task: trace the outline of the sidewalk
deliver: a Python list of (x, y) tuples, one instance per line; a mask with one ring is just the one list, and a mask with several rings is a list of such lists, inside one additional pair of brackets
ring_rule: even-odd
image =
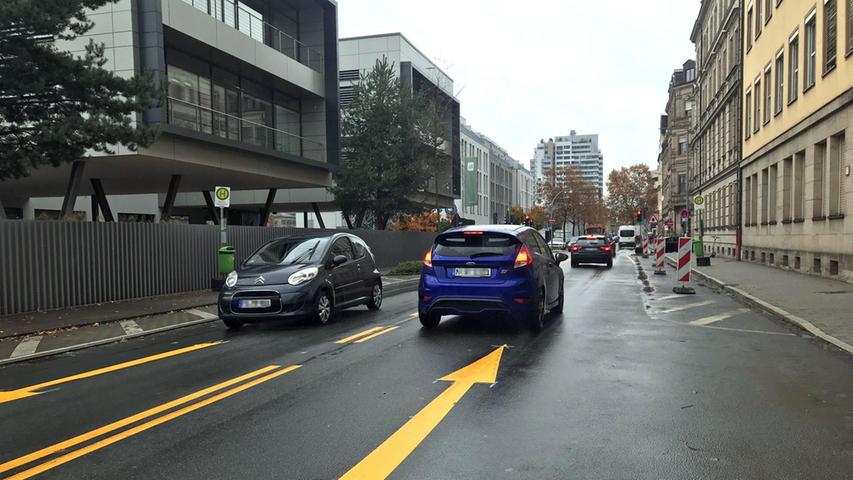
[[(742, 300), (796, 325), (848, 352), (853, 353), (853, 284), (774, 268), (743, 261), (714, 257), (710, 267), (694, 267), (693, 272), (697, 279), (704, 280), (732, 294)], [(674, 264), (674, 255), (667, 255), (670, 264)]]

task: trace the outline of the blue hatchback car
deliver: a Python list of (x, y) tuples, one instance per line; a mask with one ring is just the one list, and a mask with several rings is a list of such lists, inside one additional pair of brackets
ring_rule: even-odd
[(556, 313), (562, 312), (564, 303), (564, 274), (559, 264), (569, 258), (564, 252), (554, 254), (540, 234), (532, 228), (514, 225), (479, 226), (475, 225), (451, 229), (439, 235), (434, 244), (425, 254), (419, 287), (419, 318), (425, 328), (435, 328), (443, 315), (484, 315), (501, 314), (526, 321), (534, 331), (543, 328), (546, 309)]

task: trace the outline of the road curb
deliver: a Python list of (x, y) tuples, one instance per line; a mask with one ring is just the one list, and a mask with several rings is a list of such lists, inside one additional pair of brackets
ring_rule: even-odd
[[(769, 303), (741, 289), (726, 283), (706, 273), (700, 271), (694, 268), (692, 273), (705, 281), (714, 285), (723, 291), (731, 292), (734, 297), (744, 304), (756, 307), (782, 320), (792, 324), (833, 345), (850, 354), (853, 354), (853, 346), (833, 336), (826, 333), (812, 323), (779, 307)], [(675, 261), (668, 257), (665, 258), (670, 265), (676, 265)]]
[[(220, 320), (218, 316), (209, 317), (156, 328), (137, 333), (118, 336), (50, 350), (12, 358), (0, 359), (0, 366), (56, 355), (131, 339), (211, 322)], [(385, 289), (385, 296), (392, 296), (417, 290), (419, 279), (412, 279), (390, 285)], [(146, 316), (134, 316), (100, 323), (103, 325), (136, 318), (142, 318)], [(26, 338), (34, 333), (13, 337), (7, 337), (3, 340), (9, 340), (15, 338)], [(198, 305), (197, 308), (216, 304)], [(186, 311), (191, 309), (177, 310)], [(93, 322), (90, 326), (98, 322)]]

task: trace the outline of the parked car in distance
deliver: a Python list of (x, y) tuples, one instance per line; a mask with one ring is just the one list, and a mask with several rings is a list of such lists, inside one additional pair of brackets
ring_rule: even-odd
[(573, 236), (575, 237), (571, 237), (571, 238), (567, 245), (567, 248), (571, 248), (571, 246), (575, 245), (580, 237), (581, 236)]
[(510, 225), (479, 226), (475, 225), (451, 229), (439, 235), (424, 257), (418, 295), (418, 310), (420, 321), (425, 328), (436, 328), (444, 315), (501, 315), (524, 320), (534, 331), (543, 328), (546, 310), (556, 313), (562, 312), (564, 304), (564, 276), (559, 264), (569, 258), (565, 253), (554, 253), (537, 231), (529, 227)]
[(567, 244), (562, 240), (557, 238), (550, 240), (549, 245), (552, 249), (556, 249), (563, 250), (567, 248)]
[(309, 319), (321, 324), (329, 323), (337, 310), (358, 305), (366, 305), (371, 310), (379, 310), (383, 297), (383, 287), (380, 273), (376, 265), (374, 256), (365, 242), (357, 236), (345, 233), (335, 233), (279, 238), (266, 243), (251, 255), (234, 271), (228, 275), (218, 301), (219, 316), (228, 328), (239, 329), (244, 323), (272, 319)]
[(576, 269), (581, 263), (590, 264), (604, 264), (607, 268), (611, 268), (613, 264), (612, 245), (602, 236), (587, 236), (580, 238), (576, 244), (571, 249), (571, 266)]

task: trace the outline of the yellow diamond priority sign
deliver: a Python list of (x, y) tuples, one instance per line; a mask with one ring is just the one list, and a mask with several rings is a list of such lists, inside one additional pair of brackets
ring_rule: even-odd
[(214, 203), (215, 207), (220, 208), (230, 208), (230, 187), (222, 186), (215, 187), (214, 196), (215, 198)]

